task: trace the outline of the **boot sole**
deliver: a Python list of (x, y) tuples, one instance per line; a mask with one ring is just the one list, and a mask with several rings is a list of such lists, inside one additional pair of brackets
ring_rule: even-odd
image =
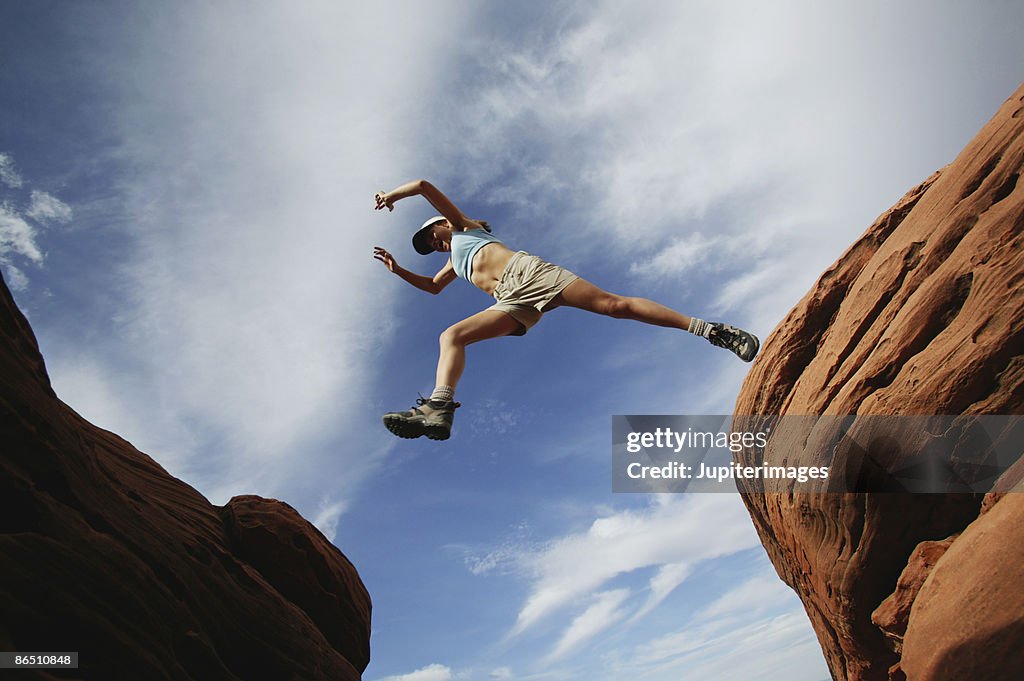
[(385, 416), (382, 421), (386, 428), (395, 435), (404, 439), (414, 439), (425, 436), (429, 439), (437, 441), (442, 441), (450, 438), (450, 430), (440, 426), (427, 425), (420, 421), (415, 421), (397, 417), (389, 418)]
[(412, 421), (398, 417), (388, 417), (386, 416), (381, 418), (384, 425), (392, 434), (404, 439), (415, 439), (428, 434), (425, 426), (422, 422)]
[(438, 426), (427, 426), (425, 434), (428, 439), (439, 441), (447, 440), (450, 436), (450, 429), (446, 429)]

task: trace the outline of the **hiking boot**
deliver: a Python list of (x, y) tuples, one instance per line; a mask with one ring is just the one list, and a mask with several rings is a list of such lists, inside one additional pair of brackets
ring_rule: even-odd
[(453, 401), (432, 400), (421, 397), (416, 400), (416, 405), (409, 410), (401, 412), (390, 412), (383, 415), (382, 420), (386, 428), (398, 437), (409, 439), (425, 436), (433, 440), (447, 440), (450, 436), (454, 412), (461, 404)]
[(712, 323), (708, 338), (712, 344), (730, 350), (742, 360), (748, 362), (753, 360), (759, 349), (759, 341), (756, 336), (736, 327), (722, 323)]

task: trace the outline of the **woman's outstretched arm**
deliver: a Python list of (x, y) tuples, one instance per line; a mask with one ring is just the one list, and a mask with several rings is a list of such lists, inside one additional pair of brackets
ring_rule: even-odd
[(448, 220), (457, 232), (476, 225), (466, 225), (470, 222), (453, 202), (438, 189), (428, 181), (421, 179), (403, 185), (389, 192), (378, 192), (375, 196), (376, 205), (375, 209), (380, 210), (386, 207), (389, 211), (394, 209), (394, 203), (402, 199), (421, 194), (437, 211)]
[(414, 273), (399, 266), (392, 255), (387, 250), (375, 245), (374, 252), (374, 258), (380, 261), (393, 273), (397, 275), (410, 284), (422, 290), (435, 295), (440, 293), (445, 287), (455, 279), (456, 275), (450, 261), (432, 278)]

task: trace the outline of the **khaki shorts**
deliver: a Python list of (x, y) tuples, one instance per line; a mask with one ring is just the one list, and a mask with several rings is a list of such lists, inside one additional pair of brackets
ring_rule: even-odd
[(559, 266), (551, 264), (538, 257), (519, 250), (512, 256), (505, 268), (493, 294), (498, 302), (487, 309), (505, 312), (520, 322), (521, 328), (510, 335), (522, 336), (541, 319), (543, 308), (547, 305), (579, 276)]

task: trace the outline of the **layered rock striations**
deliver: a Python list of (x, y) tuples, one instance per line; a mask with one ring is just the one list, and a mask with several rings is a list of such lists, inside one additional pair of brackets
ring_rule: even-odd
[[(953, 163), (934, 174), (890, 209), (833, 265), (768, 338), (738, 397), (735, 414), (865, 415), (942, 414), (1024, 414), (1024, 182), (1024, 86), (1006, 102)], [(799, 594), (836, 680), (1024, 679), (1024, 491), (1020, 461), (1005, 474), (1002, 486), (1016, 489), (1005, 495), (848, 494), (746, 494), (744, 500), (764, 546), (780, 577)], [(769, 444), (764, 461), (794, 464), (792, 451)]]
[(370, 599), (354, 567), (345, 556), (286, 503), (252, 496), (238, 497), (219, 508), (124, 440), (85, 421), (56, 397), (30, 327), (0, 280), (0, 607), (0, 651), (78, 651), (80, 668), (72, 671), (18, 671), (19, 678), (56, 678), (177, 680), (304, 679), (358, 680), (369, 661)]

